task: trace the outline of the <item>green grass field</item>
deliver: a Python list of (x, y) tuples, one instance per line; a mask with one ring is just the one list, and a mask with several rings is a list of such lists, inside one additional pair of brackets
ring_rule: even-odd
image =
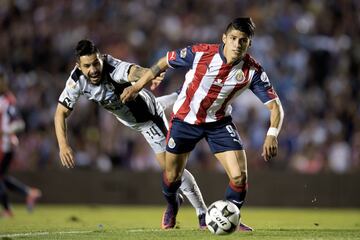
[(247, 233), (236, 233), (225, 236), (216, 236), (207, 231), (201, 231), (197, 229), (197, 221), (194, 210), (189, 207), (182, 207), (178, 216), (178, 227), (173, 230), (160, 230), (160, 221), (163, 211), (163, 207), (125, 206), (81, 206), (39, 205), (31, 215), (25, 211), (24, 206), (16, 205), (14, 209), (15, 217), (11, 219), (0, 219), (0, 240), (21, 239), (105, 239), (124, 239), (128, 240), (137, 239), (165, 239), (169, 240), (178, 239), (194, 240), (203, 239), (271, 239), (275, 240), (290, 239), (321, 239), (325, 240), (332, 239), (360, 239), (360, 209), (286, 209), (264, 208), (243, 208), (242, 214), (244, 222), (255, 228), (255, 232)]

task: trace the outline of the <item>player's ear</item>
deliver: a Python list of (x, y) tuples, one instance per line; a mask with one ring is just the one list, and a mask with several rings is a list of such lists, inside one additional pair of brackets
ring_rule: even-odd
[(225, 44), (226, 40), (226, 35), (227, 34), (223, 33), (222, 38), (223, 43)]
[(76, 61), (76, 67), (80, 70), (81, 70), (80, 67), (80, 65), (78, 61)]

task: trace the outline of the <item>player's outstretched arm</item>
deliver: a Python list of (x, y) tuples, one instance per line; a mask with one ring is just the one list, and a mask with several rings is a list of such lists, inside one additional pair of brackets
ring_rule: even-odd
[(75, 166), (73, 152), (67, 141), (66, 123), (66, 119), (70, 114), (71, 112), (72, 111), (60, 104), (58, 104), (57, 107), (54, 118), (54, 122), (56, 135), (59, 147), (59, 154), (62, 165), (68, 167), (66, 168), (71, 168)]
[(135, 82), (139, 80), (146, 72), (149, 69), (141, 67), (137, 65), (131, 65), (131, 66), (128, 73), (128, 81), (131, 82)]
[(276, 99), (272, 101), (266, 104), (266, 105), (270, 111), (270, 127), (267, 133), (264, 143), (263, 147), (262, 156), (263, 156), (265, 161), (267, 161), (276, 156), (278, 151), (278, 143), (277, 138), (278, 134), (280, 131), (282, 124), (284, 116), (284, 112), (281, 103), (279, 99)]
[[(147, 68), (144, 68), (137, 65), (132, 65), (129, 70), (128, 77), (128, 81), (131, 82), (135, 82), (139, 80), (146, 72), (147, 71), (151, 69)], [(151, 89), (153, 90), (159, 85), (164, 78), (165, 76), (165, 72), (162, 72), (152, 80), (152, 84)], [(155, 85), (156, 87), (154, 87)]]
[[(124, 103), (131, 100), (135, 98), (136, 95), (146, 84), (160, 76), (168, 67), (167, 61), (166, 57), (162, 57), (158, 62), (145, 72), (142, 76), (134, 85), (130, 86), (125, 89), (124, 90), (120, 97), (121, 101)], [(150, 88), (155, 89), (160, 82), (157, 83), (153, 83), (156, 85), (154, 87), (154, 85)]]

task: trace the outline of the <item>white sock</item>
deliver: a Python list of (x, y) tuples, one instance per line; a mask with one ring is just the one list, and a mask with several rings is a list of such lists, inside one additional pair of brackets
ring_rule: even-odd
[(173, 93), (166, 95), (158, 97), (156, 99), (160, 104), (162, 106), (163, 110), (165, 110), (173, 105), (177, 99), (178, 95), (175, 91), (174, 93)]
[(207, 209), (205, 204), (200, 190), (193, 176), (188, 170), (184, 169), (183, 175), (182, 176), (180, 189), (183, 194), (187, 197), (189, 201), (195, 209), (198, 216), (201, 214), (205, 214)]

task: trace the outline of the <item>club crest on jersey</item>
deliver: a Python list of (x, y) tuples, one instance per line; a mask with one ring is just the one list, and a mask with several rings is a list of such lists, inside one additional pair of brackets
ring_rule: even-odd
[(185, 48), (183, 48), (180, 53), (180, 57), (183, 58), (185, 58), (187, 53), (187, 49)]
[(237, 70), (237, 71), (235, 75), (236, 80), (240, 82), (241, 81), (243, 81), (245, 77), (243, 72), (242, 69), (241, 69)]
[(174, 51), (172, 51), (168, 53), (168, 60), (171, 61), (175, 60), (176, 58), (176, 52)]
[(168, 147), (172, 149), (175, 148), (176, 144), (173, 138), (170, 138), (168, 142)]

